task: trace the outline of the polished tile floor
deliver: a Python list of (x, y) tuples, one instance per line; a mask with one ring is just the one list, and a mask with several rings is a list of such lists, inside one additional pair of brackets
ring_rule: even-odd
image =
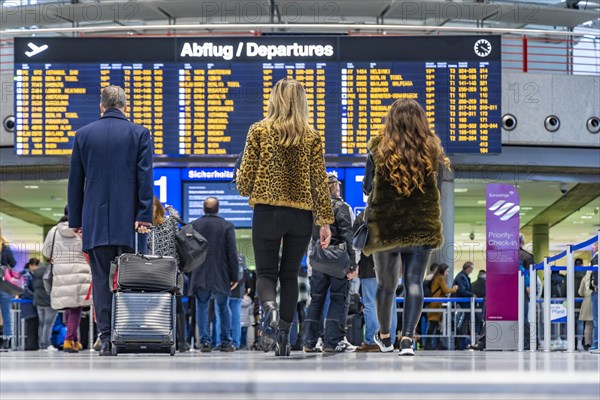
[(290, 358), (279, 358), (259, 352), (209, 353), (190, 352), (172, 357), (165, 355), (122, 355), (104, 358), (88, 351), (77, 354), (34, 352), (10, 352), (0, 354), (0, 399), (65, 399), (129, 399), (266, 399), (304, 400), (315, 399), (443, 399), (600, 399), (600, 355), (587, 353), (471, 352), (418, 352), (415, 358), (400, 358), (397, 354), (359, 353), (306, 355), (295, 351)]

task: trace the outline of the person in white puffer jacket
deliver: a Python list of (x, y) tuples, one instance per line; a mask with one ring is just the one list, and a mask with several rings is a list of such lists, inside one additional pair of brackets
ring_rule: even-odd
[(51, 260), (53, 271), (52, 290), (50, 294), (51, 300), (51, 307), (56, 310), (64, 310), (64, 321), (67, 328), (67, 333), (63, 348), (64, 352), (75, 353), (83, 348), (78, 339), (78, 330), (81, 320), (82, 308), (91, 305), (92, 301), (91, 290), (91, 276), (90, 267), (82, 250), (82, 242), (81, 235), (75, 233), (73, 229), (68, 227), (68, 210), (65, 206), (65, 215), (56, 226), (51, 229), (46, 237), (43, 249), (43, 255)]

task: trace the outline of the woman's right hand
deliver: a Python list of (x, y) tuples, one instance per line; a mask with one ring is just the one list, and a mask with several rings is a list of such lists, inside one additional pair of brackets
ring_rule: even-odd
[(325, 224), (321, 226), (320, 231), (320, 242), (322, 249), (324, 249), (328, 247), (330, 243), (331, 239), (331, 232), (329, 224)]

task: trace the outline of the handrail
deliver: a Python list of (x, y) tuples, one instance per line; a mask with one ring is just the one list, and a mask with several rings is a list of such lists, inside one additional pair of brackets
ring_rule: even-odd
[[(470, 297), (458, 298), (445, 298), (428, 297), (424, 299), (424, 303), (468, 303), (472, 300)], [(403, 303), (406, 299), (403, 297), (396, 297), (396, 301), (399, 303)], [(483, 303), (485, 299), (481, 298), (475, 298), (475, 303)]]
[(150, 31), (167, 30), (171, 32), (179, 30), (207, 31), (222, 30), (250, 31), (254, 33), (270, 29), (280, 30), (282, 29), (289, 30), (316, 29), (320, 31), (338, 31), (342, 30), (353, 31), (382, 31), (389, 32), (404, 31), (422, 32), (426, 31), (439, 32), (446, 32), (503, 34), (536, 35), (576, 37), (590, 36), (590, 32), (555, 31), (555, 30), (471, 27), (412, 25), (384, 24), (353, 24), (349, 23), (333, 24), (276, 23), (272, 24), (267, 23), (241, 24), (224, 24), (190, 24), (170, 25), (166, 24), (154, 25), (97, 26), (52, 28), (22, 29), (5, 29), (0, 31), (4, 35), (12, 35), (19, 36), (46, 33), (83, 33), (106, 32), (124, 32), (140, 30)]
[[(578, 272), (585, 271), (596, 271), (598, 270), (598, 266), (580, 266), (578, 267), (574, 267), (574, 271), (580, 271)], [(567, 266), (553, 266), (549, 269), (552, 271), (565, 271), (567, 270)], [(539, 267), (536, 265), (534, 269), (537, 270), (543, 270), (543, 263), (541, 267)]]

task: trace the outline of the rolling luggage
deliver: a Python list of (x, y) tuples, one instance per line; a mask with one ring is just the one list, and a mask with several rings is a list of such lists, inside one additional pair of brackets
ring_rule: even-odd
[[(125, 253), (117, 257), (111, 265), (109, 280), (109, 284), (112, 291), (123, 291), (168, 292), (181, 294), (183, 278), (178, 268), (176, 259), (172, 257), (142, 254), (138, 253), (138, 237), (135, 233), (135, 254)], [(154, 243), (154, 233), (152, 233), (152, 240)], [(116, 275), (116, 288), (115, 285), (115, 273)]]
[(122, 353), (168, 353), (174, 357), (176, 350), (176, 302), (175, 297), (172, 293), (164, 292), (138, 292), (128, 291), (115, 293), (113, 297), (112, 314), (112, 330), (111, 339), (113, 356)]
[[(111, 265), (109, 284), (114, 292), (112, 306), (112, 329), (111, 334), (112, 352), (115, 356), (121, 353), (168, 353), (174, 357), (176, 350), (176, 302), (175, 293), (180, 293), (183, 283), (183, 277), (177, 267), (176, 258), (151, 255), (138, 254), (138, 239), (136, 233), (135, 248), (135, 254), (124, 254), (118, 257)], [(154, 233), (151, 238), (154, 244)]]

